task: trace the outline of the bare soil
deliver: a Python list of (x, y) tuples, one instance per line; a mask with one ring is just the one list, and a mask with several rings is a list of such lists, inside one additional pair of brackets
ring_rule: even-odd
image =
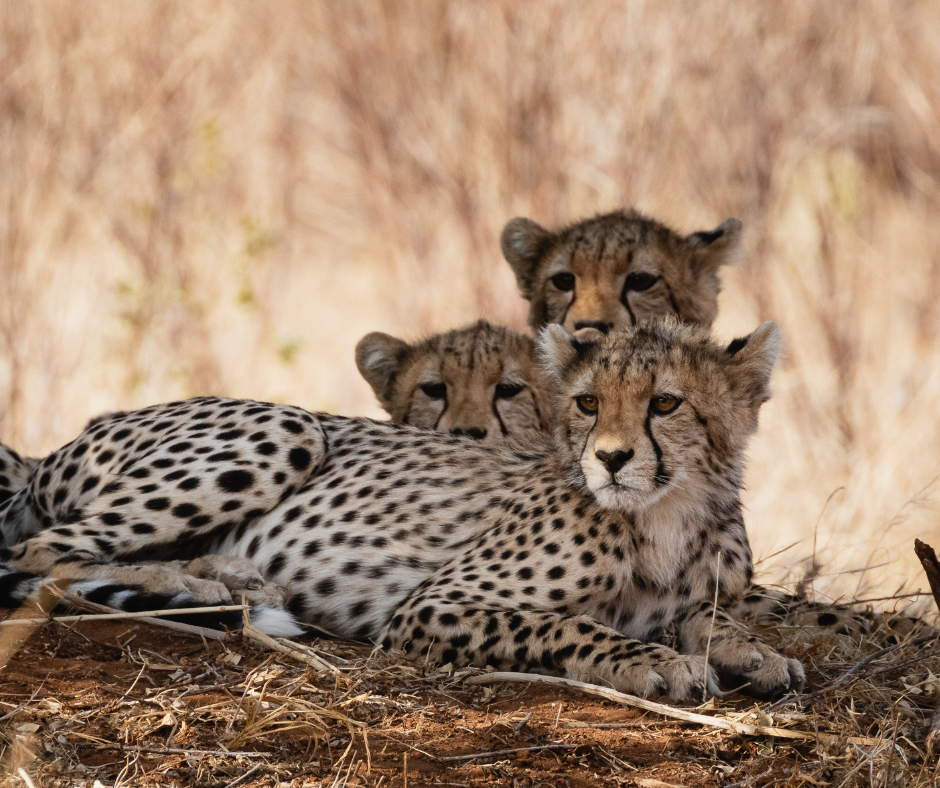
[[(193, 786), (197, 788), (335, 786), (510, 786), (514, 788), (612, 786), (695, 786), (838, 785), (871, 784), (860, 748), (737, 736), (675, 721), (560, 690), (529, 685), (464, 686), (461, 680), (472, 672), (402, 662), (359, 645), (335, 641), (310, 641), (318, 654), (340, 670), (319, 672), (234, 634), (224, 641), (209, 641), (136, 622), (84, 622), (71, 629), (59, 623), (45, 625), (32, 634), (0, 674), (0, 733), (5, 745), (2, 761), (5, 785), (23, 786), (22, 769), (36, 786)], [(915, 784), (935, 785), (937, 767), (918, 755), (918, 748), (901, 741), (893, 770), (882, 755), (868, 753), (873, 775), (916, 772), (924, 778)], [(877, 716), (847, 709), (840, 729), (828, 719), (802, 720), (800, 728), (870, 735), (880, 726)], [(886, 708), (896, 744), (901, 732), (916, 738), (915, 724)], [(743, 697), (721, 701), (721, 712), (753, 712), (754, 700)]]

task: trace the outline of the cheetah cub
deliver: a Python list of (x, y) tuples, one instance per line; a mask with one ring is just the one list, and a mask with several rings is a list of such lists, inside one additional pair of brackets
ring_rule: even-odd
[[(542, 672), (601, 683), (626, 692), (694, 700), (718, 689), (718, 678), (763, 698), (803, 686), (803, 668), (766, 645), (725, 612), (747, 589), (753, 569), (739, 499), (745, 447), (758, 422), (779, 344), (778, 328), (770, 322), (725, 349), (713, 343), (704, 330), (669, 322), (615, 332), (595, 342), (579, 341), (557, 325), (547, 328), (538, 340), (542, 362), (556, 389), (554, 433), (492, 443), (385, 422), (308, 413), (298, 408), (204, 397), (112, 416), (45, 460), (33, 478), (29, 511), (52, 525), (9, 552), (10, 569), (21, 574), (0, 584), (6, 596), (35, 576), (136, 583), (145, 590), (158, 581), (162, 593), (195, 589), (194, 576), (215, 572), (198, 590), (219, 602), (250, 580), (256, 595), (272, 583), (289, 589), (288, 609), (298, 618), (344, 635), (439, 661)], [(165, 566), (156, 573), (120, 562), (193, 559), (175, 575)], [(681, 653), (656, 642), (667, 625), (676, 628)], [(136, 604), (128, 590), (115, 603)]]
[(552, 390), (535, 357), (535, 343), (531, 338), (481, 319), (472, 325), (440, 334), (413, 345), (381, 332), (369, 333), (356, 346), (356, 362), (360, 372), (373, 389), (380, 403), (395, 422), (488, 440), (548, 429), (551, 420)]
[(630, 209), (596, 216), (552, 233), (528, 218), (511, 219), (502, 232), (501, 245), (504, 256), (514, 272), (522, 296), (530, 302), (529, 323), (535, 330), (554, 322), (573, 332), (595, 329), (604, 333), (669, 314), (686, 323), (710, 327), (717, 314), (717, 298), (720, 290), (719, 269), (736, 258), (741, 234), (741, 221), (730, 218), (714, 229), (681, 236), (659, 222)]

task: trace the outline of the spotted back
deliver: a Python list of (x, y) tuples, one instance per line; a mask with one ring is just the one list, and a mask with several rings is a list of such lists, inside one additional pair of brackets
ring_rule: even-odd
[(356, 348), (356, 361), (360, 372), (373, 388), (380, 403), (395, 422), (482, 439), (493, 439), (547, 429), (551, 418), (551, 393), (535, 357), (533, 339), (481, 320), (469, 326), (434, 336), (413, 345), (384, 333), (372, 333), (361, 339)]
[(742, 222), (730, 218), (713, 230), (697, 232), (683, 237), (659, 222), (629, 209), (597, 216), (552, 233), (526, 217), (512, 219), (503, 230), (501, 241), (503, 254), (514, 271), (521, 294), (530, 302), (529, 324), (535, 329), (557, 322), (571, 332), (598, 330), (605, 333), (669, 314), (686, 323), (709, 327), (717, 315), (717, 299), (720, 288), (719, 269), (733, 260), (739, 244)]

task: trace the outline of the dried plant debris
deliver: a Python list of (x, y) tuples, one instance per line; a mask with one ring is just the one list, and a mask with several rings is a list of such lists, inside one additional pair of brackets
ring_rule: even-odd
[(734, 695), (685, 710), (760, 731), (812, 732), (807, 740), (740, 733), (670, 718), (547, 684), (466, 682), (486, 671), (403, 661), (363, 645), (331, 640), (267, 644), (240, 634), (215, 642), (131, 620), (47, 624), (36, 629), (0, 674), (1, 786), (76, 786), (193, 786), (200, 788), (387, 786), (408, 786), (664, 786), (937, 785), (939, 757), (925, 742), (940, 698), (940, 642), (915, 630), (886, 648), (885, 633), (876, 632), (861, 642), (819, 631), (779, 629), (771, 634), (807, 667), (811, 682), (808, 692), (767, 705)]

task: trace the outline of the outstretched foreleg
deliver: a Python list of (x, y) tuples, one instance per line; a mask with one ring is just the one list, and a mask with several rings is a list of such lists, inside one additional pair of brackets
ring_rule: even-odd
[(788, 691), (798, 691), (805, 685), (805, 675), (802, 665), (796, 660), (786, 658), (738, 623), (720, 606), (716, 608), (711, 602), (702, 602), (686, 612), (678, 621), (678, 632), (683, 652), (691, 654), (708, 654), (709, 663), (728, 681), (747, 684), (747, 692), (761, 698), (778, 696)]
[(408, 655), (426, 654), (438, 662), (480, 666), (492, 665), (502, 669), (549, 674), (610, 686), (618, 690), (642, 696), (663, 693), (677, 699), (701, 699), (706, 689), (710, 695), (717, 691), (717, 678), (701, 656), (683, 655), (663, 646), (642, 643), (627, 637), (587, 616), (528, 611), (512, 611), (455, 604), (445, 604), (413, 610), (405, 606), (392, 619), (381, 636), (384, 647), (401, 649)]

